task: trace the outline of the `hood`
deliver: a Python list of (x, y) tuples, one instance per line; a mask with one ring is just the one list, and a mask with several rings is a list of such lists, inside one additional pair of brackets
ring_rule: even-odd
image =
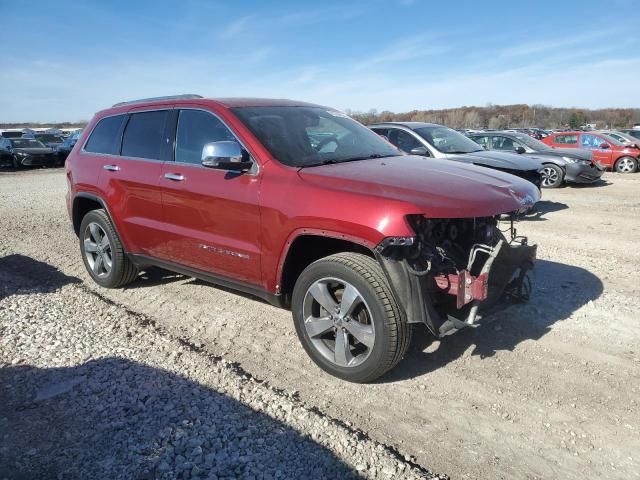
[(532, 183), (510, 174), (490, 169), (416, 156), (408, 155), (380, 159), (348, 162), (301, 169), (299, 174), (302, 179), (315, 187), (380, 198), (412, 204), (423, 214), (431, 218), (460, 218), (483, 217), (527, 209), (539, 200), (541, 194)]
[(35, 148), (14, 148), (15, 153), (16, 152), (20, 152), (24, 153), (37, 155), (42, 154), (49, 154), (53, 152), (54, 151), (50, 148), (41, 148), (37, 147)]
[(559, 157), (566, 156), (574, 158), (578, 158), (584, 160), (592, 160), (593, 155), (593, 151), (574, 148), (553, 148), (553, 149), (536, 152), (530, 155), (551, 156), (557, 156)]
[(493, 168), (515, 170), (538, 170), (542, 168), (542, 163), (538, 160), (515, 153), (492, 151), (479, 151), (470, 153), (450, 155), (446, 157), (451, 160), (482, 165)]

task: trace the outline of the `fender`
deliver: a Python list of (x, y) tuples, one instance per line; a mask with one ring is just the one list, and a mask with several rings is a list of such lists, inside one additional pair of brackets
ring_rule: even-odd
[(282, 278), (284, 266), (291, 246), (296, 239), (304, 235), (312, 235), (348, 241), (362, 246), (368, 249), (373, 253), (376, 244), (367, 239), (329, 230), (309, 228), (298, 228), (289, 234), (280, 255), (276, 275), (276, 284), (275, 286), (276, 294), (280, 293), (282, 285)]

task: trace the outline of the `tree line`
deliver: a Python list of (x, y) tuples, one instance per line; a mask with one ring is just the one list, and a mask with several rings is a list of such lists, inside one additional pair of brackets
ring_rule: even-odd
[(497, 105), (489, 104), (483, 107), (464, 107), (436, 110), (414, 110), (402, 113), (396, 113), (388, 111), (379, 112), (374, 109), (367, 112), (346, 111), (351, 117), (365, 124), (392, 121), (416, 121), (443, 124), (453, 128), (466, 128), (475, 129), (488, 128), (499, 129), (521, 127), (533, 127), (557, 129), (562, 128), (578, 128), (587, 124), (595, 124), (597, 128), (628, 128), (640, 123), (640, 109), (628, 108), (583, 109), (571, 108), (559, 108), (543, 105), (528, 105), (524, 104), (506, 105)]

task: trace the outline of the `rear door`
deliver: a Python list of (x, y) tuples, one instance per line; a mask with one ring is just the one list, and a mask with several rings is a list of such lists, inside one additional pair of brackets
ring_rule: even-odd
[(163, 163), (169, 152), (169, 143), (165, 132), (172, 110), (166, 107), (156, 110), (139, 108), (130, 110), (122, 127), (121, 142), (117, 152), (104, 158), (100, 183), (113, 217), (122, 235), (126, 237), (126, 244), (130, 253), (157, 256), (163, 239), (162, 208), (160, 189), (160, 179)]
[(261, 284), (261, 240), (259, 198), (260, 177), (258, 170), (242, 173), (205, 167), (201, 163), (202, 150), (205, 144), (218, 141), (239, 141), (221, 119), (211, 112), (195, 108), (179, 109), (175, 138), (174, 161), (163, 164), (161, 179), (164, 222), (166, 226), (162, 256), (174, 262), (202, 271), (256, 285)]
[(613, 154), (611, 144), (607, 142), (601, 137), (594, 134), (582, 133), (580, 135), (580, 148), (583, 149), (593, 151), (593, 160), (606, 167), (611, 167), (613, 162), (612, 160)]

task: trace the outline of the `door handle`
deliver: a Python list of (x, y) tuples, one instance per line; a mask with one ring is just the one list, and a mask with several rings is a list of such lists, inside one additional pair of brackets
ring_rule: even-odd
[(117, 165), (105, 165), (103, 166), (104, 170), (111, 171), (119, 171), (120, 169), (121, 168)]
[(181, 174), (167, 173), (165, 175), (164, 173), (164, 178), (174, 181), (182, 181), (186, 178)]

